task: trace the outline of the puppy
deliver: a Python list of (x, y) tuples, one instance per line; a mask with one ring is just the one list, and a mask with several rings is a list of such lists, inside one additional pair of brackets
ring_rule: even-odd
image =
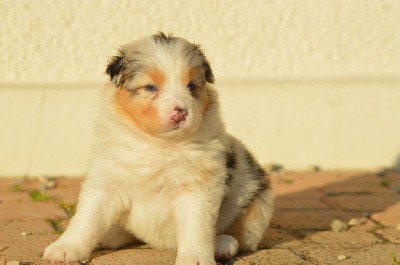
[(255, 251), (271, 219), (273, 208), (273, 196), (270, 182), (264, 171), (244, 145), (227, 133), (221, 120), (217, 93), (213, 86), (214, 78), (210, 65), (200, 47), (183, 39), (160, 33), (123, 46), (109, 64), (106, 71), (112, 81), (104, 91), (102, 107), (95, 126), (94, 155), (81, 191), (76, 213), (64, 234), (45, 249), (44, 259), (64, 262), (88, 260), (93, 249), (98, 245), (115, 249), (139, 240), (158, 248), (177, 249), (176, 264), (189, 265), (205, 265), (216, 264), (214, 257), (221, 258), (230, 258), (240, 251)]

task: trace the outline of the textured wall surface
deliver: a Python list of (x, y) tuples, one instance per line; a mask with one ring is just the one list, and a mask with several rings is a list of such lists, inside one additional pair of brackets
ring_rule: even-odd
[(250, 78), (257, 77), (280, 78), (293, 77), (383, 75), (399, 74), (400, 48), (400, 0), (340, 0), (332, 1), (310, 0), (264, 0), (244, 1), (184, 0), (170, 1), (92, 0), (81, 1), (62, 0), (58, 1), (48, 0), (2, 0), (0, 6), (1, 27), (0, 36), (2, 62), (0, 69), (2, 82), (85, 82), (100, 81), (106, 59), (121, 44), (157, 31), (171, 32), (202, 44), (212, 62), (218, 78)]
[(73, 0), (0, 0), (0, 176), (47, 174), (79, 175), (84, 173), (90, 153), (91, 128), (96, 106), (98, 90), (106, 79), (104, 73), (106, 62), (119, 45), (160, 30), (180, 36), (201, 44), (209, 58), (216, 76), (228, 129), (247, 143), (263, 163), (274, 161), (291, 168), (304, 168), (316, 163), (329, 168), (371, 168), (395, 164), (400, 151), (400, 0), (340, 0), (332, 1), (310, 0), (258, 0), (250, 1), (178, 0), (174, 1), (88, 0), (83, 1)]

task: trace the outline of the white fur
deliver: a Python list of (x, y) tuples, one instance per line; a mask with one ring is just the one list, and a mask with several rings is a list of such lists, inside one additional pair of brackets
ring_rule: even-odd
[(238, 242), (233, 236), (229, 235), (220, 235), (217, 237), (215, 249), (215, 254), (217, 257), (227, 259), (232, 257), (237, 254), (239, 248), (239, 244)]

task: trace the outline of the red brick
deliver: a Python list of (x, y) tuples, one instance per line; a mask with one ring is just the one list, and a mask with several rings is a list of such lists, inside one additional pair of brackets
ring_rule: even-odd
[(22, 262), (35, 262), (34, 264), (41, 260), (42, 253), (47, 245), (54, 241), (58, 236), (54, 234), (46, 234), (38, 235), (36, 234), (24, 237), (19, 234), (15, 234), (13, 235), (7, 235), (6, 249), (1, 252), (7, 260), (18, 260)]
[(35, 221), (31, 220), (26, 222), (16, 221), (6, 221), (0, 222), (0, 242), (7, 242), (7, 237), (12, 235), (22, 239), (21, 232), (27, 232), (33, 235), (37, 235), (44, 234), (53, 233), (52, 227), (44, 220), (39, 220)]
[(10, 202), (6, 203), (0, 203), (0, 221), (19, 221), (44, 220), (48, 218), (52, 218), (56, 219), (61, 218), (67, 218), (66, 213), (61, 208), (58, 204), (50, 202), (20, 202), (22, 203), (14, 202)]
[(345, 210), (367, 212), (372, 212), (381, 211), (387, 208), (400, 201), (400, 195), (392, 193), (387, 193), (383, 194), (379, 194), (357, 195), (353, 195), (331, 196), (326, 198), (326, 202), (335, 207)]
[(376, 237), (376, 236), (371, 233), (359, 231), (348, 231), (338, 232), (328, 231), (324, 231), (313, 234), (308, 237), (308, 240), (320, 244), (347, 244), (361, 246), (366, 246), (370, 245), (383, 242)]
[[(291, 194), (304, 191), (308, 192), (316, 190), (322, 189), (336, 185), (339, 183), (347, 183), (352, 180), (358, 179), (362, 179), (371, 178), (371, 174), (364, 172), (329, 172), (323, 171), (318, 173), (314, 172), (287, 172), (282, 174), (278, 177), (276, 176), (272, 177), (273, 186), (275, 191), (277, 195), (282, 195)], [(284, 179), (291, 179), (293, 183), (289, 184), (285, 183)]]
[(270, 248), (276, 247), (280, 247), (285, 244), (289, 242), (299, 242), (295, 236), (284, 230), (276, 229), (267, 229), (267, 230), (264, 234), (263, 240), (258, 245), (259, 249)]
[(128, 265), (133, 264), (150, 265), (159, 264), (161, 265), (174, 264), (176, 256), (176, 252), (168, 250), (128, 248), (114, 251), (109, 250), (105, 251), (99, 251), (92, 254), (92, 259), (91, 264), (96, 265), (106, 265), (113, 264)]
[(358, 217), (353, 213), (344, 211), (336, 210), (276, 210), (271, 223), (271, 228), (285, 229), (294, 230), (330, 230), (330, 223), (335, 219), (339, 219), (347, 223), (351, 218)]
[(339, 263), (341, 264), (348, 265), (360, 264), (365, 265), (381, 265), (392, 264), (392, 254), (396, 254), (399, 259), (400, 256), (399, 245), (391, 244), (376, 244), (366, 248), (362, 248), (352, 253), (350, 258)]
[(400, 231), (395, 228), (391, 227), (387, 227), (376, 231), (376, 233), (380, 234), (381, 236), (392, 243), (400, 244)]
[(278, 265), (295, 265), (312, 264), (306, 261), (305, 261), (300, 257), (291, 251), (287, 249), (270, 249), (258, 251), (250, 255), (242, 256), (236, 258), (234, 264), (237, 265), (254, 265), (252, 264), (263, 265), (271, 264)]
[(276, 199), (275, 204), (275, 208), (281, 210), (318, 210), (329, 209), (329, 206), (326, 204), (321, 200), (316, 198), (304, 197), (298, 196), (300, 197), (294, 197), (282, 196), (277, 198)]
[(372, 216), (373, 219), (380, 223), (384, 225), (396, 227), (400, 224), (400, 204), (399, 199), (395, 204), (391, 205), (384, 209), (380, 212), (374, 213)]

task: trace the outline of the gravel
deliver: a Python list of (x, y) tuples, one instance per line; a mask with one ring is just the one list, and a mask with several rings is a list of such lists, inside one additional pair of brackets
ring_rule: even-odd
[(337, 219), (336, 219), (331, 222), (331, 227), (333, 231), (337, 232), (346, 231), (348, 229), (349, 225)]

